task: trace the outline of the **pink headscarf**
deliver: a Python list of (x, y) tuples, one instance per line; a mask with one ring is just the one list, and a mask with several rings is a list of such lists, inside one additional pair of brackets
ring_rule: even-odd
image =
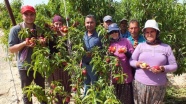
[(58, 15), (54, 15), (53, 19), (52, 20), (53, 24), (55, 22), (61, 21), (59, 22), (63, 22), (62, 17)]

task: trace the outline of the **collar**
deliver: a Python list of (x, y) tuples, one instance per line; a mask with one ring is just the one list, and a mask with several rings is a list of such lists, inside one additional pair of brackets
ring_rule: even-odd
[[(89, 36), (90, 37), (94, 36), (97, 32), (96, 33), (96, 29), (92, 34), (93, 35)], [(88, 31), (86, 31), (85, 34), (88, 38), (88, 32)]]
[(148, 42), (146, 39), (146, 43), (150, 45), (157, 45), (162, 43), (160, 39), (158, 37), (155, 41), (154, 39), (154, 42)]

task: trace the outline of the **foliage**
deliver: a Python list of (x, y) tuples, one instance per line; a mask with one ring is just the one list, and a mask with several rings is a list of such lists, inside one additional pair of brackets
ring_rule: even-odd
[(185, 87), (181, 88), (177, 88), (176, 86), (168, 86), (165, 97), (165, 101), (166, 103), (164, 104), (182, 104), (186, 103), (186, 99), (185, 101), (186, 98), (185, 94), (186, 92), (186, 91)]
[[(26, 39), (31, 43), (35, 43), (32, 56), (31, 57), (32, 61), (31, 64), (25, 63), (26, 66), (30, 66), (28, 70), (34, 70), (34, 78), (36, 72), (40, 73), (44, 77), (48, 78), (56, 69), (62, 69), (66, 70), (71, 77), (70, 81), (72, 82), (72, 88), (77, 89), (76, 97), (76, 101), (84, 103), (101, 102), (109, 102), (112, 104), (119, 103), (114, 94), (112, 82), (109, 81), (113, 79), (115, 83), (123, 83), (124, 79), (127, 76), (122, 72), (122, 68), (120, 66), (119, 59), (109, 54), (108, 45), (109, 45), (107, 36), (103, 38), (104, 34), (99, 34), (104, 41), (102, 42), (105, 47), (99, 48), (101, 47), (95, 47), (91, 51), (87, 51), (83, 48), (84, 46), (82, 38), (84, 34), (78, 28), (73, 26), (68, 28), (68, 33), (64, 36), (56, 36), (57, 29), (52, 25), (45, 23), (39, 24), (44, 27), (40, 28), (32, 29), (25, 28), (20, 31), (18, 36), (23, 40)], [(85, 70), (86, 71), (84, 67), (80, 67), (79, 64), (83, 56), (92, 57), (91, 63), (89, 63), (93, 65), (93, 70), (100, 76), (100, 80), (97, 82), (102, 81), (102, 83), (97, 83), (96, 86), (92, 84), (85, 98), (81, 102), (80, 96), (82, 95), (80, 91), (83, 87), (83, 82), (86, 78), (86, 73), (82, 72)], [(28, 97), (31, 97), (31, 93), (38, 95), (37, 90), (32, 89), (36, 85), (30, 85), (32, 86), (26, 87), (25, 92), (32, 90), (32, 92), (28, 93)], [(52, 53), (48, 44), (53, 41), (57, 43), (54, 47), (59, 51)], [(46, 40), (46, 43), (43, 45), (40, 39)], [(50, 97), (47, 97), (46, 102), (50, 103)], [(102, 91), (105, 92), (110, 93), (110, 95), (105, 96), (106, 93), (101, 93)], [(96, 93), (94, 89), (99, 89)], [(40, 99), (40, 95), (36, 98)], [(108, 87), (104, 87), (105, 85), (110, 86)], [(67, 93), (64, 90), (63, 93)], [(105, 59), (111, 60), (109, 61)], [(58, 85), (55, 86), (58, 87)]]
[[(8, 45), (8, 36), (10, 28), (12, 25), (11, 20), (8, 20), (10, 19), (6, 17), (9, 17), (8, 10), (7, 10), (5, 5), (1, 3), (0, 4), (0, 11), (1, 9), (0, 14), (0, 28), (3, 29), (4, 34), (5, 35), (1, 37), (0, 42), (1, 44), (5, 45), (6, 48)], [(15, 0), (9, 5), (11, 5), (12, 11), (16, 21), (19, 22), (21, 21), (21, 15), (19, 14), (21, 5), (21, 0)]]
[(62, 96), (69, 97), (69, 94), (68, 94), (64, 92), (64, 87), (61, 85), (62, 84), (56, 81), (53, 81), (50, 86), (50, 88), (46, 89), (44, 89), (41, 87), (37, 85), (34, 82), (30, 83), (32, 84), (23, 88), (23, 93), (26, 94), (30, 101), (32, 97), (32, 95), (38, 99), (38, 101), (43, 102), (41, 101), (46, 102), (48, 103), (46, 104), (53, 104), (54, 101), (57, 101), (56, 96)]
[[(29, 66), (36, 72), (40, 73), (48, 78), (54, 70), (60, 68), (66, 70), (71, 77), (70, 81), (72, 82), (72, 89), (75, 94), (74, 98), (76, 104), (89, 103), (95, 103), (116, 104), (120, 103), (114, 94), (114, 88), (111, 81), (118, 83), (122, 83), (125, 77), (128, 77), (123, 73), (121, 72), (121, 68), (117, 58), (109, 53), (109, 38), (106, 34), (106, 32), (100, 24), (102, 22), (102, 18), (106, 15), (110, 15), (114, 17), (115, 22), (124, 17), (129, 20), (134, 18), (138, 20), (143, 25), (147, 19), (156, 19), (159, 24), (161, 32), (161, 39), (166, 43), (171, 45), (179, 65), (179, 69), (175, 74), (180, 74), (185, 72), (186, 60), (186, 46), (185, 42), (186, 26), (186, 6), (183, 4), (179, 4), (173, 0), (130, 0), (132, 1), (123, 0), (119, 3), (112, 0), (66, 0), (66, 7), (64, 4), (63, 0), (49, 0), (48, 4), (44, 4), (36, 5), (37, 14), (36, 23), (40, 28), (38, 30), (38, 37), (35, 38), (37, 43), (34, 49), (34, 52), (32, 56), (32, 60), (33, 60), (31, 64), (24, 64)], [(85, 30), (84, 26), (84, 19), (87, 14), (92, 14), (96, 16), (97, 24), (98, 22), (97, 30), (102, 38), (103, 48), (96, 47), (88, 53), (83, 47), (83, 35)], [(24, 93), (27, 93), (30, 98), (33, 93), (37, 97), (39, 101), (43, 100), (51, 103), (57, 99), (55, 97), (58, 93), (68, 99), (71, 95), (64, 91), (63, 86), (57, 82), (54, 82), (55, 88), (51, 87), (44, 96), (44, 89), (38, 86), (33, 83), (29, 86), (24, 88)], [(64, 37), (60, 37), (55, 40), (57, 43), (56, 48), (60, 51), (56, 53), (51, 53), (48, 46), (40, 44), (39, 40), (42, 35), (47, 41), (47, 43), (54, 40), (56, 36), (54, 35), (56, 32), (54, 28), (50, 25), (52, 17), (56, 14), (62, 15), (64, 19), (64, 25), (68, 26), (68, 34)], [(93, 85), (91, 85), (86, 96), (82, 98), (81, 90), (83, 87), (83, 80), (86, 79), (85, 72), (82, 72), (86, 69), (79, 65), (81, 58), (86, 55), (92, 57), (91, 63), (89, 63), (93, 65), (93, 70), (95, 70), (99, 77), (99, 80)], [(0, 4), (0, 9), (3, 11), (0, 11), (0, 25), (3, 30), (5, 34), (1, 39), (1, 43), (7, 46), (8, 33), (12, 24), (6, 17), (8, 17), (8, 12), (4, 4)], [(22, 5), (21, 0), (14, 0), (11, 4), (12, 9), (17, 23), (21, 22), (20, 6)], [(30, 30), (22, 29), (19, 34), (23, 40), (27, 38), (33, 38), (31, 37), (27, 37), (31, 34)], [(172, 94), (169, 89), (168, 94)], [(67, 10), (65, 13), (65, 9)]]
[(98, 19), (98, 23), (101, 23), (102, 21), (102, 19), (104, 16), (110, 14), (108, 15), (113, 15), (114, 17), (115, 9), (113, 0), (71, 0), (71, 2), (69, 2), (70, 7), (73, 7), (73, 11), (71, 12), (76, 13), (78, 13), (82, 15), (83, 16), (87, 16), (85, 15), (91, 14), (95, 15), (96, 19), (97, 21)]
[[(185, 45), (186, 37), (185, 39), (186, 31), (186, 24), (185, 26), (186, 18), (186, 7), (184, 4), (180, 4), (178, 3), (174, 0), (139, 0), (131, 0), (133, 1), (122, 0), (120, 5), (118, 7), (116, 12), (120, 18), (121, 17), (125, 16), (124, 17), (129, 20), (132, 19), (137, 19), (140, 23), (140, 24), (144, 25), (147, 19), (154, 19), (159, 23), (160, 33), (161, 34), (160, 37), (163, 41), (163, 42), (168, 44), (171, 45), (172, 48), (174, 52), (174, 54), (177, 60), (177, 62), (179, 66), (179, 70), (176, 71), (175, 74), (181, 74), (185, 72), (186, 72), (186, 57), (185, 59), (186, 53), (186, 43)], [(142, 26), (141, 26), (142, 29), (144, 27)]]

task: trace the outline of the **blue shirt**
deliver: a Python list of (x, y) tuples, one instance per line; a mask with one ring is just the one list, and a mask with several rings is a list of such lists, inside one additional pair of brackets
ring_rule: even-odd
[[(139, 35), (138, 40), (137, 39), (138, 43), (142, 43), (146, 41), (144, 37), (141, 35)], [(127, 38), (131, 43), (133, 45), (134, 45), (134, 41), (135, 41), (132, 36), (130, 36)]]
[(122, 34), (120, 30), (120, 37), (123, 38), (127, 38), (132, 35), (129, 33), (131, 32), (127, 31), (126, 32)]
[[(83, 37), (84, 45), (85, 50), (87, 51), (91, 51), (92, 48), (96, 46), (102, 47), (101, 42), (100, 36), (99, 38), (97, 31), (96, 33), (96, 31), (90, 36), (89, 37), (86, 31)], [(84, 62), (82, 63), (87, 63), (87, 64), (91, 61), (91, 57), (84, 56), (82, 61)]]

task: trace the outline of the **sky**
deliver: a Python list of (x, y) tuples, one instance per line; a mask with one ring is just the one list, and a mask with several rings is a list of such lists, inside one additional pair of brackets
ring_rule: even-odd
[[(36, 6), (34, 5), (39, 4), (46, 3), (47, 4), (49, 0), (21, 0), (23, 1), (23, 5), (27, 5)], [(0, 0), (0, 3), (4, 2), (4, 0)], [(12, 3), (10, 2), (14, 0), (9, 0), (9, 3)]]
[[(23, 5), (29, 5), (34, 6), (38, 4), (47, 3), (48, 3), (49, 0), (23, 0)], [(178, 2), (183, 3), (183, 0), (178, 0)], [(4, 0), (0, 0), (0, 3), (4, 2)], [(9, 2), (13, 1), (14, 0), (9, 0)], [(117, 1), (122, 1), (120, 0), (114, 0)]]

